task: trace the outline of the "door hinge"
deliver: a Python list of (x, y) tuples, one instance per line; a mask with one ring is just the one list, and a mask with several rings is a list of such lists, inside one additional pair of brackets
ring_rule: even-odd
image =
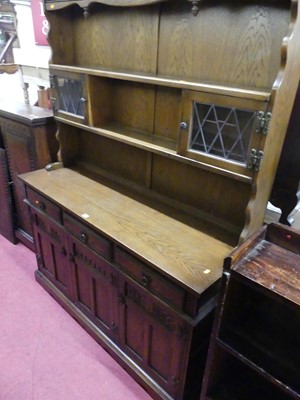
[(260, 111), (257, 113), (256, 122), (256, 132), (258, 133), (262, 133), (266, 135), (269, 131), (272, 115), (272, 113), (270, 112), (264, 113), (266, 112)]
[(49, 74), (49, 78), (50, 88), (55, 88), (55, 79), (53, 74)]
[(50, 99), (51, 107), (53, 111), (57, 111), (58, 110), (57, 105), (57, 100), (56, 98), (51, 96)]
[(248, 164), (247, 165), (249, 169), (254, 169), (255, 171), (259, 171), (261, 164), (264, 152), (259, 150), (253, 149), (251, 149), (248, 160)]

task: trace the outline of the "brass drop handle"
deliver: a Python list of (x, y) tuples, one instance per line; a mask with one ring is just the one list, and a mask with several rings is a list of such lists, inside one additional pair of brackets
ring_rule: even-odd
[(147, 287), (150, 285), (151, 279), (149, 276), (145, 275), (143, 275), (141, 281), (142, 286)]
[(88, 239), (87, 235), (83, 232), (81, 232), (80, 237), (81, 242), (86, 243)]
[(46, 207), (44, 203), (37, 200), (36, 199), (36, 203), (38, 207), (41, 211), (45, 211)]

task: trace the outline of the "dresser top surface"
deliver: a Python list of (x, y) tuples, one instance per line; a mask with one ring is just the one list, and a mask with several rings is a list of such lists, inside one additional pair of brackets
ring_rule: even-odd
[(192, 291), (200, 294), (221, 277), (224, 258), (228, 255), (233, 247), (202, 231), (177, 220), (151, 207), (110, 188), (92, 180), (70, 169), (63, 168), (52, 171), (40, 170), (22, 175), (22, 179), (31, 187), (50, 198), (59, 205), (109, 237), (155, 268)]

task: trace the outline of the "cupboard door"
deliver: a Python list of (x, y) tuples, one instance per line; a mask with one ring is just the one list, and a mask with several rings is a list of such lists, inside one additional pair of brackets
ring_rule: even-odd
[(75, 73), (69, 73), (56, 71), (52, 71), (50, 78), (52, 92), (51, 101), (53, 110), (56, 116), (66, 118), (73, 121), (85, 123), (87, 119), (86, 115), (87, 115), (86, 109), (87, 95), (86, 84), (84, 75)]
[[(236, 98), (228, 96), (189, 91), (185, 91), (183, 95), (182, 121), (180, 125), (179, 145), (178, 153), (185, 156), (217, 167), (226, 169), (239, 174), (250, 176), (253, 170), (259, 168), (259, 161), (263, 154), (261, 151), (261, 139), (267, 131), (271, 115), (266, 112), (267, 102), (249, 99)], [(253, 158), (256, 154), (258, 158)]]
[(72, 272), (74, 285), (74, 301), (77, 307), (87, 316), (106, 334), (116, 340), (118, 335), (117, 322), (117, 292), (118, 278), (117, 271), (106, 261), (87, 247), (75, 239), (69, 237), (69, 242), (71, 257)]
[(58, 224), (35, 210), (31, 210), (33, 217), (33, 225), (34, 239), (36, 247), (37, 258), (39, 269), (56, 287), (68, 297), (71, 297), (71, 284), (70, 269), (67, 254), (67, 241), (64, 229)]
[(175, 399), (181, 398), (184, 384), (187, 361), (192, 329), (184, 319), (179, 317), (174, 311), (159, 300), (151, 295), (145, 290), (136, 284), (129, 278), (123, 276), (119, 278), (119, 285), (120, 291), (119, 300), (120, 304), (119, 311), (120, 324), (119, 328), (120, 336), (120, 345), (125, 353), (133, 360), (152, 378), (168, 393)]

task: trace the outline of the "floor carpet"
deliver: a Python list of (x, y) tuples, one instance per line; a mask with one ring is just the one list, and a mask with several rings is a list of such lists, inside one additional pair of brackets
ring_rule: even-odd
[(70, 317), (34, 279), (34, 271), (36, 267), (36, 262), (34, 254), (20, 243), (14, 246), (0, 235), (0, 379), (0, 400), (150, 400), (151, 398), (80, 326), (74, 319)]

